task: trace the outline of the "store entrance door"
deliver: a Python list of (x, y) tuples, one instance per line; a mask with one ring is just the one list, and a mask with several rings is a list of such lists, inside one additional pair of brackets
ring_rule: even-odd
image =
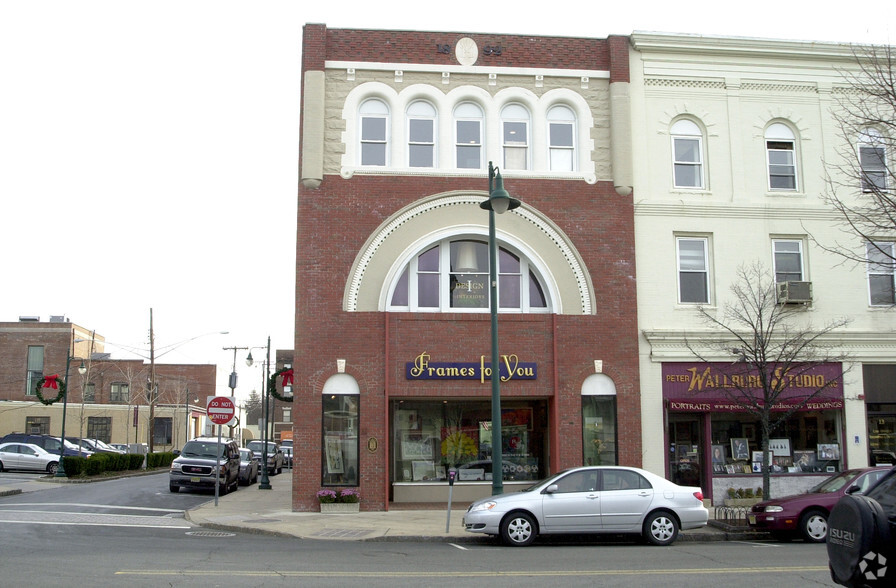
[(673, 414), (669, 414), (669, 469), (671, 481), (680, 485), (705, 487), (703, 460), (703, 415), (697, 414)]

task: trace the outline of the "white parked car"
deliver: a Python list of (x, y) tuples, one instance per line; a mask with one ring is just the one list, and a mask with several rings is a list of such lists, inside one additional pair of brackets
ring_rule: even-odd
[(18, 442), (7, 442), (0, 445), (0, 472), (5, 469), (14, 470), (25, 470), (44, 471), (51, 475), (55, 474), (58, 467), (59, 455), (50, 453), (38, 445)]
[(679, 486), (659, 476), (637, 468), (617, 466), (597, 466), (569, 469), (518, 492), (502, 494), (474, 502), (468, 509), (463, 519), (464, 528), (470, 532), (500, 536), (504, 543), (514, 546), (530, 545), (539, 534), (566, 534), (625, 533), (640, 534), (653, 545), (669, 545), (674, 542), (680, 529), (691, 529), (705, 526), (708, 521), (708, 512), (703, 503), (703, 492), (699, 487)]

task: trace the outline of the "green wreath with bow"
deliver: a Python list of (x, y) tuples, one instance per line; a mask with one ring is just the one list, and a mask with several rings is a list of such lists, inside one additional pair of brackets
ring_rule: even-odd
[[(35, 393), (39, 401), (45, 405), (50, 405), (60, 400), (64, 397), (66, 390), (66, 382), (58, 378), (58, 374), (53, 374), (55, 375), (46, 376), (37, 381), (35, 385)], [(58, 390), (58, 395), (54, 398), (45, 398), (42, 393), (42, 389), (46, 388)]]
[(268, 394), (283, 402), (293, 402), (293, 396), (286, 397), (280, 394), (277, 390), (277, 384), (276, 380), (278, 376), (282, 376), (281, 386), (293, 385), (293, 375), (294, 373), (292, 368), (284, 368), (271, 375), (268, 381)]

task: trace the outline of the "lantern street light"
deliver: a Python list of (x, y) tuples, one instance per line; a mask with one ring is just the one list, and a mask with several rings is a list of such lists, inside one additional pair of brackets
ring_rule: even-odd
[(503, 494), (502, 433), (500, 390), (500, 368), (498, 350), (498, 326), (497, 319), (498, 307), (497, 284), (497, 253), (495, 215), (518, 208), (522, 203), (511, 196), (504, 188), (500, 170), (489, 161), (489, 199), (479, 204), (481, 208), (489, 211), (489, 270), (490, 292), (491, 338), (491, 375), (492, 407), (492, 434), (491, 438), (492, 456), (492, 495)]
[[(60, 442), (60, 457), (58, 466), (56, 472), (55, 477), (67, 477), (64, 467), (65, 445), (65, 428), (68, 392), (68, 377), (71, 360), (76, 358), (72, 357), (74, 339), (74, 331), (72, 334), (72, 342), (67, 352), (65, 374), (65, 392), (63, 395), (63, 401), (62, 424)], [(88, 371), (82, 358), (81, 364), (78, 368), (79, 375), (83, 375)]]
[[(262, 434), (262, 476), (259, 482), (258, 490), (271, 490), (272, 488), (268, 477), (267, 460), (268, 434), (268, 429), (269, 409), (268, 405), (269, 397), (267, 391), (270, 374), (270, 336), (268, 336), (266, 350), (266, 358), (263, 369), (264, 383), (262, 390), (263, 421)], [(246, 362), (250, 367), (253, 362), (250, 349)]]

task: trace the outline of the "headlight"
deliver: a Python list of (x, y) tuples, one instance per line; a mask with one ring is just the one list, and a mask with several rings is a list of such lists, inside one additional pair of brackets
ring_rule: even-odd
[(765, 506), (765, 512), (780, 512), (784, 511), (782, 506), (775, 505)]
[(497, 503), (493, 501), (487, 501), (489, 502), (480, 503), (471, 507), (469, 512), (474, 512), (486, 510), (490, 510), (495, 507)]
[(181, 472), (181, 464), (179, 463), (172, 462), (170, 469), (173, 472)]

